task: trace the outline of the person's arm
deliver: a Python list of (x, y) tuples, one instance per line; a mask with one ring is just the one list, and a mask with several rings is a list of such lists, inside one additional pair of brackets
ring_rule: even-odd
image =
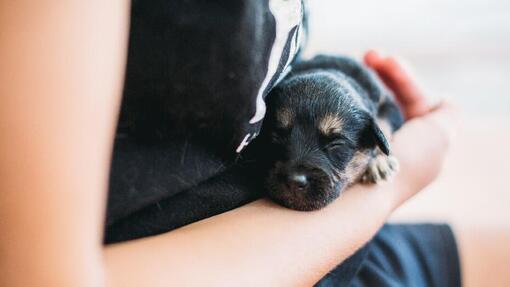
[(452, 111), (449, 105), (443, 104), (427, 115), (410, 121), (394, 136), (393, 148), (401, 163), (401, 170), (393, 182), (380, 186), (368, 186), (358, 185), (348, 189), (342, 197), (326, 208), (315, 212), (299, 212), (283, 208), (263, 199), (232, 211), (185, 227), (163, 235), (115, 245), (107, 248), (106, 259), (112, 286), (162, 286), (166, 285), (189, 286), (311, 286), (371, 238), (393, 210), (432, 181), (439, 172), (448, 144), (447, 131), (439, 123), (452, 123)]
[(0, 0), (0, 286), (92, 286), (103, 281), (102, 234), (110, 156), (120, 100), (128, 30), (129, 1), (108, 0), (66, 1), (52, 1)]
[[(77, 2), (0, 0), (0, 114), (0, 286), (101, 286), (106, 283), (112, 286), (159, 286), (197, 284), (212, 286), (234, 284), (291, 286), (312, 284), (371, 237), (393, 208), (431, 181), (439, 168), (444, 152), (441, 131), (437, 131), (431, 121), (443, 121), (447, 110), (442, 109), (405, 126), (395, 138), (394, 148), (404, 168), (393, 184), (380, 187), (355, 186), (328, 208), (314, 213), (304, 213), (288, 210), (263, 200), (224, 214), (163, 235), (107, 247), (102, 246), (101, 242), (110, 152), (120, 96), (121, 80), (126, 51), (128, 1), (85, 1)], [(427, 139), (413, 139), (414, 133), (427, 133)], [(427, 161), (416, 155), (417, 151), (428, 156)]]
[[(393, 90), (409, 121), (395, 134), (392, 148), (401, 165), (401, 170), (393, 182), (382, 186), (353, 186), (339, 199), (325, 209), (315, 212), (299, 212), (283, 208), (263, 199), (246, 206), (163, 235), (115, 245), (107, 248), (106, 259), (112, 286), (167, 285), (193, 286), (198, 285), (217, 286), (311, 286), (373, 236), (389, 214), (397, 207), (434, 180), (439, 171), (455, 127), (455, 112), (451, 105), (445, 102), (437, 106), (430, 105), (412, 80), (394, 59), (381, 57), (373, 52), (367, 54), (366, 62), (380, 74)], [(134, 270), (127, 275), (126, 270)]]

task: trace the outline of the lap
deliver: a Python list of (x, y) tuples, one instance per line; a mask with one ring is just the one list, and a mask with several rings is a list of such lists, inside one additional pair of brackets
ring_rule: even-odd
[(432, 224), (400, 225), (394, 225), (390, 224), (383, 227), (373, 239), (343, 263), (334, 269), (317, 284), (318, 287), (339, 286), (460, 286), (460, 265), (456, 242), (452, 231), (449, 226)]

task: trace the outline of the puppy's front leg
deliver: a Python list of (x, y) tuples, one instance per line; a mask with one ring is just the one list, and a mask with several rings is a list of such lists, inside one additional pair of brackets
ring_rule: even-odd
[(366, 170), (364, 174), (362, 175), (361, 180), (362, 183), (373, 183), (378, 184), (389, 180), (398, 172), (399, 168), (399, 161), (392, 155), (387, 156), (378, 150), (374, 152), (374, 156), (369, 162)]

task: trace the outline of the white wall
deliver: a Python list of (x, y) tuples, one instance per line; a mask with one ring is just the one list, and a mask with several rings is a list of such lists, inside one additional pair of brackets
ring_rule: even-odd
[(318, 52), (343, 53), (359, 56), (364, 51), (370, 48), (378, 48), (389, 53), (407, 59), (421, 77), (426, 87), (431, 90), (450, 94), (462, 107), (470, 118), (510, 116), (510, 0), (348, 0), (310, 0), (310, 43), (306, 54), (310, 55)]

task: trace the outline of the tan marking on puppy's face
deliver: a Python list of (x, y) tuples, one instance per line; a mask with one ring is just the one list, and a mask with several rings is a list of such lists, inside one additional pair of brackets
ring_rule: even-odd
[(337, 116), (333, 114), (327, 114), (320, 120), (319, 125), (319, 130), (320, 130), (322, 134), (327, 135), (335, 134), (336, 133), (340, 133), (343, 127), (343, 121)]
[(337, 174), (338, 178), (344, 182), (348, 186), (358, 181), (365, 171), (370, 161), (371, 157), (369, 151), (357, 151), (347, 165), (344, 170)]
[(288, 128), (292, 126), (294, 115), (292, 111), (288, 109), (282, 109), (277, 112), (277, 121), (279, 126), (283, 128)]

